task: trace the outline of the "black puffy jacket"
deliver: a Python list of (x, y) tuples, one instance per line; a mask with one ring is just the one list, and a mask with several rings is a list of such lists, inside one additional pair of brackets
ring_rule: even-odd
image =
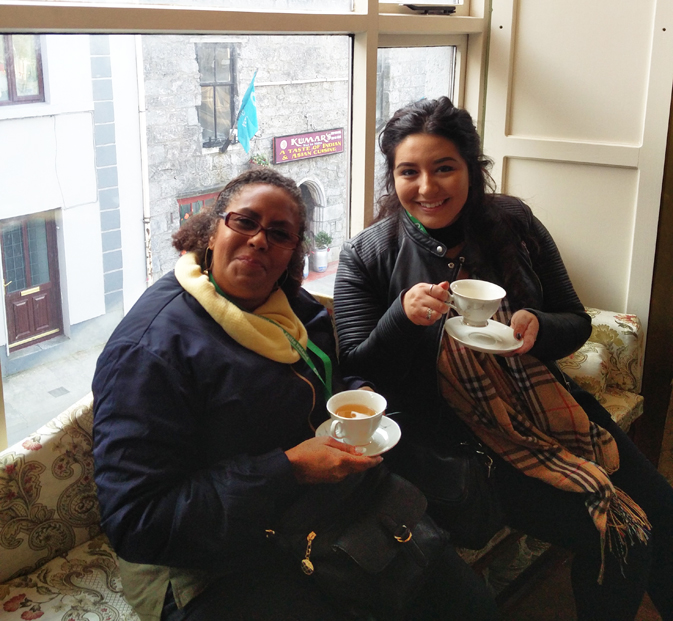
[[(334, 310), (340, 349), (340, 361), (344, 372), (362, 375), (373, 381), (389, 401), (390, 408), (427, 415), (449, 409), (439, 394), (436, 365), (444, 321), (439, 321), (428, 327), (415, 325), (406, 317), (402, 305), (402, 293), (419, 282), (437, 283), (455, 278), (460, 265), (445, 257), (446, 247), (417, 228), (402, 211), (371, 226), (346, 243), (342, 249), (335, 287)], [(516, 245), (517, 263), (510, 268), (518, 271), (518, 280), (534, 303), (526, 308), (538, 317), (540, 328), (535, 345), (529, 353), (548, 363), (575, 352), (591, 334), (591, 322), (573, 287), (554, 241), (544, 226), (520, 200), (504, 196), (495, 197), (497, 208), (505, 210), (516, 224), (512, 229), (512, 244)], [(484, 275), (472, 273), (472, 277), (498, 281), (492, 274)], [(513, 311), (518, 310), (515, 301), (509, 300)]]
[[(283, 504), (300, 490), (284, 451), (314, 435), (308, 420), (316, 427), (328, 417), (321, 383), (303, 360), (291, 365), (271, 361), (237, 343), (178, 282), (171, 271), (145, 292), (113, 333), (100, 356), (93, 381), (95, 474), (103, 527), (117, 553), (129, 562), (218, 571), (255, 565), (266, 551), (263, 532)], [(334, 391), (359, 387), (364, 383), (356, 378), (341, 380), (337, 363), (332, 323), (326, 310), (303, 289), (290, 304), (315, 343), (333, 358)]]

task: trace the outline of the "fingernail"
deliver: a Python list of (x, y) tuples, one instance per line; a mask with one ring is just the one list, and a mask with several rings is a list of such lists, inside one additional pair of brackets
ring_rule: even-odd
[(361, 454), (362, 454), (365, 452), (366, 448), (365, 447), (361, 447), (357, 446), (359, 447), (355, 447), (355, 452)]
[(515, 335), (517, 340), (521, 340), (522, 338), (522, 337), (521, 333), (516, 333), (516, 335)]

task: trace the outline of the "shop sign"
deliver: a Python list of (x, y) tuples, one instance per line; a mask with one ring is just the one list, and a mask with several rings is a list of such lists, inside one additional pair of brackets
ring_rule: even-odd
[(343, 128), (277, 137), (273, 137), (273, 164), (280, 164), (298, 160), (323, 156), (343, 152), (344, 138), (344, 132)]

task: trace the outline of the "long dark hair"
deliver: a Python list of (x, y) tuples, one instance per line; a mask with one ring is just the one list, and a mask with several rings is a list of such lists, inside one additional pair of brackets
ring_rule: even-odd
[[(247, 186), (254, 184), (270, 185), (284, 189), (296, 205), (299, 219), (299, 236), (303, 240), (307, 224), (306, 207), (299, 189), (294, 181), (269, 168), (262, 168), (245, 172), (230, 181), (220, 193), (213, 209), (204, 210), (188, 219), (172, 237), (174, 247), (180, 252), (185, 251), (194, 252), (202, 270), (206, 271), (205, 258), (210, 239), (214, 235), (220, 219), (220, 214), (224, 213), (232, 200)], [(305, 248), (302, 241), (292, 254), (286, 271), (287, 277), (281, 277), (279, 284), (288, 297), (296, 296), (302, 283)]]
[(447, 96), (434, 100), (421, 100), (399, 109), (387, 123), (379, 138), (379, 144), (382, 152), (386, 159), (386, 172), (384, 182), (384, 191), (379, 201), (378, 220), (403, 210), (395, 191), (394, 166), (396, 149), (403, 140), (412, 135), (425, 134), (439, 136), (453, 142), (467, 165), (470, 185), (467, 200), (463, 210), (464, 215), (482, 205), (487, 190), (492, 193), (495, 185), (488, 171), (493, 162), (482, 154), (480, 138), (470, 115), (467, 111), (455, 107)]
[(449, 98), (441, 97), (435, 100), (424, 99), (401, 108), (389, 120), (379, 137), (379, 145), (386, 160), (386, 167), (383, 192), (379, 200), (377, 220), (399, 213), (404, 210), (396, 194), (394, 178), (395, 155), (398, 145), (409, 136), (417, 134), (427, 134), (441, 137), (453, 142), (468, 168), (469, 186), (468, 197), (460, 215), (466, 243), (470, 250), (466, 265), (468, 271), (479, 274), (482, 278), (499, 280), (514, 298), (521, 298), (521, 284), (512, 281), (512, 274), (517, 271), (504, 268), (514, 260), (517, 252), (516, 245), (512, 243), (512, 221), (503, 210), (498, 209), (494, 201), (495, 184), (489, 172), (493, 162), (483, 154), (480, 138), (469, 112), (455, 107)]

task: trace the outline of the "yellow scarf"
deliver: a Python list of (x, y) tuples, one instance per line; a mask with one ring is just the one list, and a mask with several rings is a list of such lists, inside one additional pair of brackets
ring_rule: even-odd
[(259, 316), (265, 317), (279, 324), (305, 348), (308, 340), (308, 335), (304, 326), (291, 308), (284, 292), (280, 289), (275, 290), (264, 304), (250, 313), (243, 310), (217, 293), (207, 274), (202, 272), (194, 253), (188, 252), (178, 259), (174, 271), (176, 277), (180, 285), (197, 300), (213, 319), (239, 344), (267, 358), (280, 363), (291, 364), (299, 360), (299, 355), (290, 344), (284, 333), (275, 325)]

